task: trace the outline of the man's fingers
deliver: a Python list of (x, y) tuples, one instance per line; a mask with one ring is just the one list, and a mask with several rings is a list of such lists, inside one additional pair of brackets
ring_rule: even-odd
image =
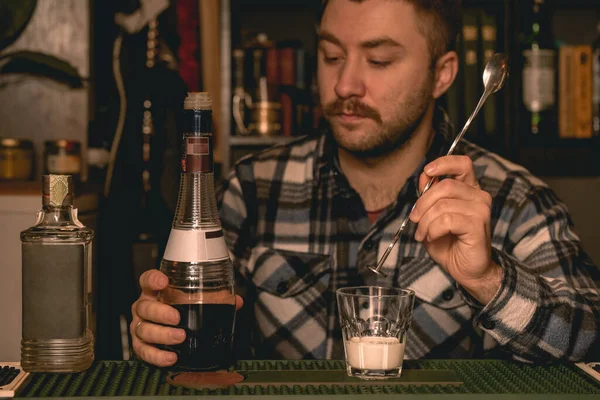
[(140, 278), (140, 284), (143, 294), (154, 297), (156, 296), (156, 292), (162, 290), (166, 288), (168, 284), (168, 279), (166, 275), (159, 271), (154, 269), (152, 269), (143, 273)]
[(488, 207), (482, 203), (475, 203), (462, 200), (444, 198), (440, 200), (432, 207), (420, 219), (414, 236), (417, 241), (421, 241), (428, 236), (428, 232), (432, 223), (444, 215), (462, 215), (470, 221), (471, 226), (478, 224), (485, 224), (490, 218), (490, 211)]
[[(432, 177), (423, 172), (420, 176), (419, 179), (419, 196), (422, 195), (425, 188), (429, 182), (432, 178)], [(433, 177), (433, 181), (431, 187), (439, 182), (439, 178), (435, 177)]]
[(132, 341), (132, 346), (134, 351), (137, 356), (146, 362), (160, 367), (165, 367), (173, 365), (177, 361), (177, 357), (176, 353), (160, 350), (155, 347), (141, 341), (138, 338), (134, 337)]
[(132, 322), (131, 330), (133, 335), (142, 341), (146, 343), (172, 345), (182, 343), (185, 339), (186, 335), (184, 330), (179, 328), (173, 328), (159, 325), (146, 321), (136, 321), (134, 325)]
[(433, 177), (451, 176), (452, 178), (478, 188), (479, 184), (475, 175), (472, 161), (468, 156), (462, 155), (452, 155), (450, 156), (443, 156), (431, 162), (424, 167), (424, 174), (421, 174), (419, 190), (422, 191), (427, 182)]
[(236, 295), (236, 301), (235, 306), (236, 304), (236, 310), (240, 310), (243, 306), (244, 302), (242, 297), (238, 295)]
[(423, 233), (423, 239), (432, 242), (446, 235), (450, 234), (458, 236), (467, 234), (473, 230), (473, 222), (471, 218), (462, 214), (452, 213), (444, 213), (433, 220), (429, 225), (426, 232)]
[(134, 314), (143, 320), (153, 321), (161, 324), (176, 325), (180, 322), (180, 315), (177, 310), (169, 305), (153, 300), (141, 300), (136, 303), (135, 312)]
[(411, 214), (411, 220), (417, 223), (424, 214), (440, 200), (445, 198), (477, 202), (480, 202), (491, 206), (491, 197), (488, 193), (467, 184), (451, 179), (446, 179), (435, 185), (418, 199), (414, 209)]

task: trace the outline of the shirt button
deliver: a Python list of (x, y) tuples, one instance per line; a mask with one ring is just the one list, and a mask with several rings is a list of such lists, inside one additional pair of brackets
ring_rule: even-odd
[(454, 291), (451, 289), (446, 289), (442, 294), (442, 296), (443, 300), (448, 301), (452, 300), (454, 296)]
[(279, 294), (283, 294), (288, 291), (288, 284), (286, 281), (282, 281), (278, 283), (277, 287), (277, 291)]
[(371, 250), (374, 246), (374, 245), (373, 241), (369, 240), (365, 242), (364, 247), (367, 250)]
[(481, 321), (483, 328), (487, 329), (488, 330), (493, 330), (495, 327), (495, 322), (491, 320), (486, 316), (484, 316)]

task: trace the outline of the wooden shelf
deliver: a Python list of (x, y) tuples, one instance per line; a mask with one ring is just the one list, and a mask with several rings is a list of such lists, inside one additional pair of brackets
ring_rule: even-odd
[(229, 144), (233, 147), (258, 146), (262, 147), (285, 143), (297, 138), (296, 136), (287, 137), (281, 136), (257, 136), (253, 135), (245, 136), (235, 136), (231, 135), (229, 139)]
[(18, 181), (0, 181), (0, 195), (37, 195), (41, 196), (42, 192), (41, 184), (41, 180), (37, 181)]
[(594, 4), (596, 0), (549, 0), (549, 4), (553, 10), (572, 9), (578, 8), (588, 10), (592, 12), (594, 11)]
[[(42, 182), (41, 178), (34, 180), (19, 180), (21, 181), (0, 180), (0, 195), (42, 195)], [(75, 193), (76, 197), (80, 195), (91, 194), (99, 195), (103, 193), (103, 184), (85, 182), (87, 183), (75, 183)]]

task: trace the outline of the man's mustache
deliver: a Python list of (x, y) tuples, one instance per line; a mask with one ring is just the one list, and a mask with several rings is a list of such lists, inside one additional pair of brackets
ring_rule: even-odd
[(344, 114), (350, 114), (361, 117), (373, 119), (377, 122), (381, 123), (381, 115), (374, 109), (354, 98), (354, 99), (347, 100), (337, 99), (323, 106), (323, 112), (325, 116), (332, 116)]

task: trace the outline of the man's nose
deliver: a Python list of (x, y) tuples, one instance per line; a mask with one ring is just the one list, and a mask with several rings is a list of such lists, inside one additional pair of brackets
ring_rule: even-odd
[(348, 98), (353, 96), (362, 97), (365, 95), (365, 87), (360, 66), (357, 60), (347, 60), (340, 70), (337, 82), (335, 88), (336, 95), (340, 98)]

